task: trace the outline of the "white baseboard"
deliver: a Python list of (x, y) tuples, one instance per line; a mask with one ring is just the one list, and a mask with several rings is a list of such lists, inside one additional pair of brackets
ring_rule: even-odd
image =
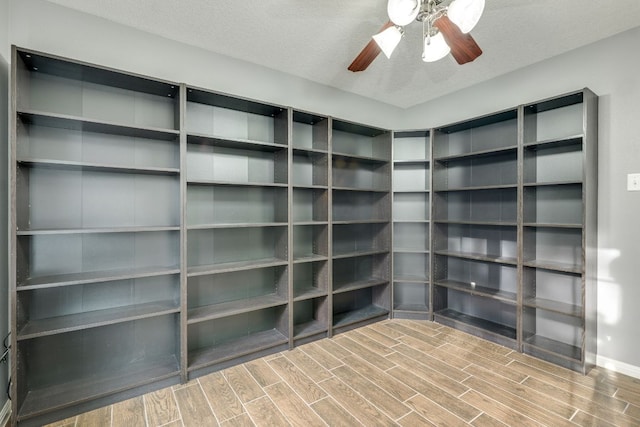
[(4, 405), (0, 411), (0, 426), (4, 426), (8, 425), (11, 414), (11, 401), (7, 400)]
[(640, 379), (640, 367), (622, 362), (602, 356), (597, 356), (596, 364), (598, 366), (606, 368), (616, 372)]

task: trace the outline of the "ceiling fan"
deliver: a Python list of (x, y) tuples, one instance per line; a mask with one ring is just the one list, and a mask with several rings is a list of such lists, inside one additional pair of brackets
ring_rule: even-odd
[(426, 62), (436, 61), (451, 53), (458, 64), (464, 64), (472, 61), (482, 54), (482, 50), (469, 33), (475, 26), (479, 20), (485, 5), (485, 0), (454, 0), (450, 2), (446, 0), (388, 0), (387, 11), (390, 19), (370, 41), (354, 60), (347, 69), (353, 72), (364, 71), (382, 51), (388, 59), (404, 35), (404, 26), (408, 25), (415, 21), (421, 22), (423, 26), (423, 48), (422, 59)]

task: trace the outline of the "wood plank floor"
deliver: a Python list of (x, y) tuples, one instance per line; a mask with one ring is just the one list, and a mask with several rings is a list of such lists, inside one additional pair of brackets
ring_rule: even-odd
[(224, 370), (184, 384), (138, 397), (52, 424), (57, 427), (84, 426), (296, 426), (475, 426), (640, 426), (640, 380), (596, 367), (587, 377), (434, 323), (403, 320), (388, 320)]

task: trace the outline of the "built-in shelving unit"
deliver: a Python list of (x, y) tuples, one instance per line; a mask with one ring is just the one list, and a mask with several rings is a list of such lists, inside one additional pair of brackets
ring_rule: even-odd
[(331, 163), (332, 197), (332, 324), (334, 333), (360, 326), (369, 322), (388, 317), (391, 311), (391, 196), (391, 132), (332, 119), (331, 140), (332, 154)]
[(430, 282), (431, 246), (430, 200), (431, 194), (431, 147), (429, 131), (412, 131), (394, 132), (393, 151), (393, 316), (397, 318), (422, 319), (431, 319), (431, 289)]
[(435, 320), (517, 349), (518, 287), (518, 129), (517, 110), (514, 109), (436, 129), (433, 136), (433, 248), (434, 314)]
[(64, 414), (72, 404), (94, 406), (110, 402), (122, 390), (139, 390), (177, 383), (180, 379), (180, 355), (176, 337), (180, 337), (180, 178), (179, 85), (155, 80), (23, 50), (13, 52), (13, 100), (12, 176), (13, 180), (11, 216), (13, 230), (12, 325), (12, 383), (13, 411), (16, 421), (26, 424), (39, 424), (55, 413)]
[(523, 106), (523, 160), (522, 227), (523, 291), (522, 348), (524, 352), (581, 372), (586, 372), (595, 364), (596, 346), (596, 299), (597, 203), (597, 98), (590, 90), (585, 90)]

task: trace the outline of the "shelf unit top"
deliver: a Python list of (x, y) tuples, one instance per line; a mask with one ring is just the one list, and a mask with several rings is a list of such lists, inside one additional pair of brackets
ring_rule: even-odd
[(583, 103), (584, 99), (584, 92), (589, 90), (585, 88), (584, 89), (556, 97), (538, 101), (524, 106), (525, 112), (530, 113), (538, 113), (547, 111), (572, 105)]
[(517, 109), (509, 109), (507, 110), (482, 116), (476, 118), (455, 123), (445, 126), (436, 128), (435, 130), (442, 133), (449, 134), (493, 124), (505, 121), (517, 119)]
[(273, 105), (229, 95), (189, 86), (187, 89), (187, 101), (243, 112), (273, 117), (278, 115), (286, 110), (286, 107)]
[(342, 131), (342, 132), (351, 133), (363, 136), (370, 137), (375, 137), (384, 134), (392, 132), (385, 129), (369, 126), (364, 125), (342, 120), (334, 119), (332, 121), (332, 126), (333, 130)]

